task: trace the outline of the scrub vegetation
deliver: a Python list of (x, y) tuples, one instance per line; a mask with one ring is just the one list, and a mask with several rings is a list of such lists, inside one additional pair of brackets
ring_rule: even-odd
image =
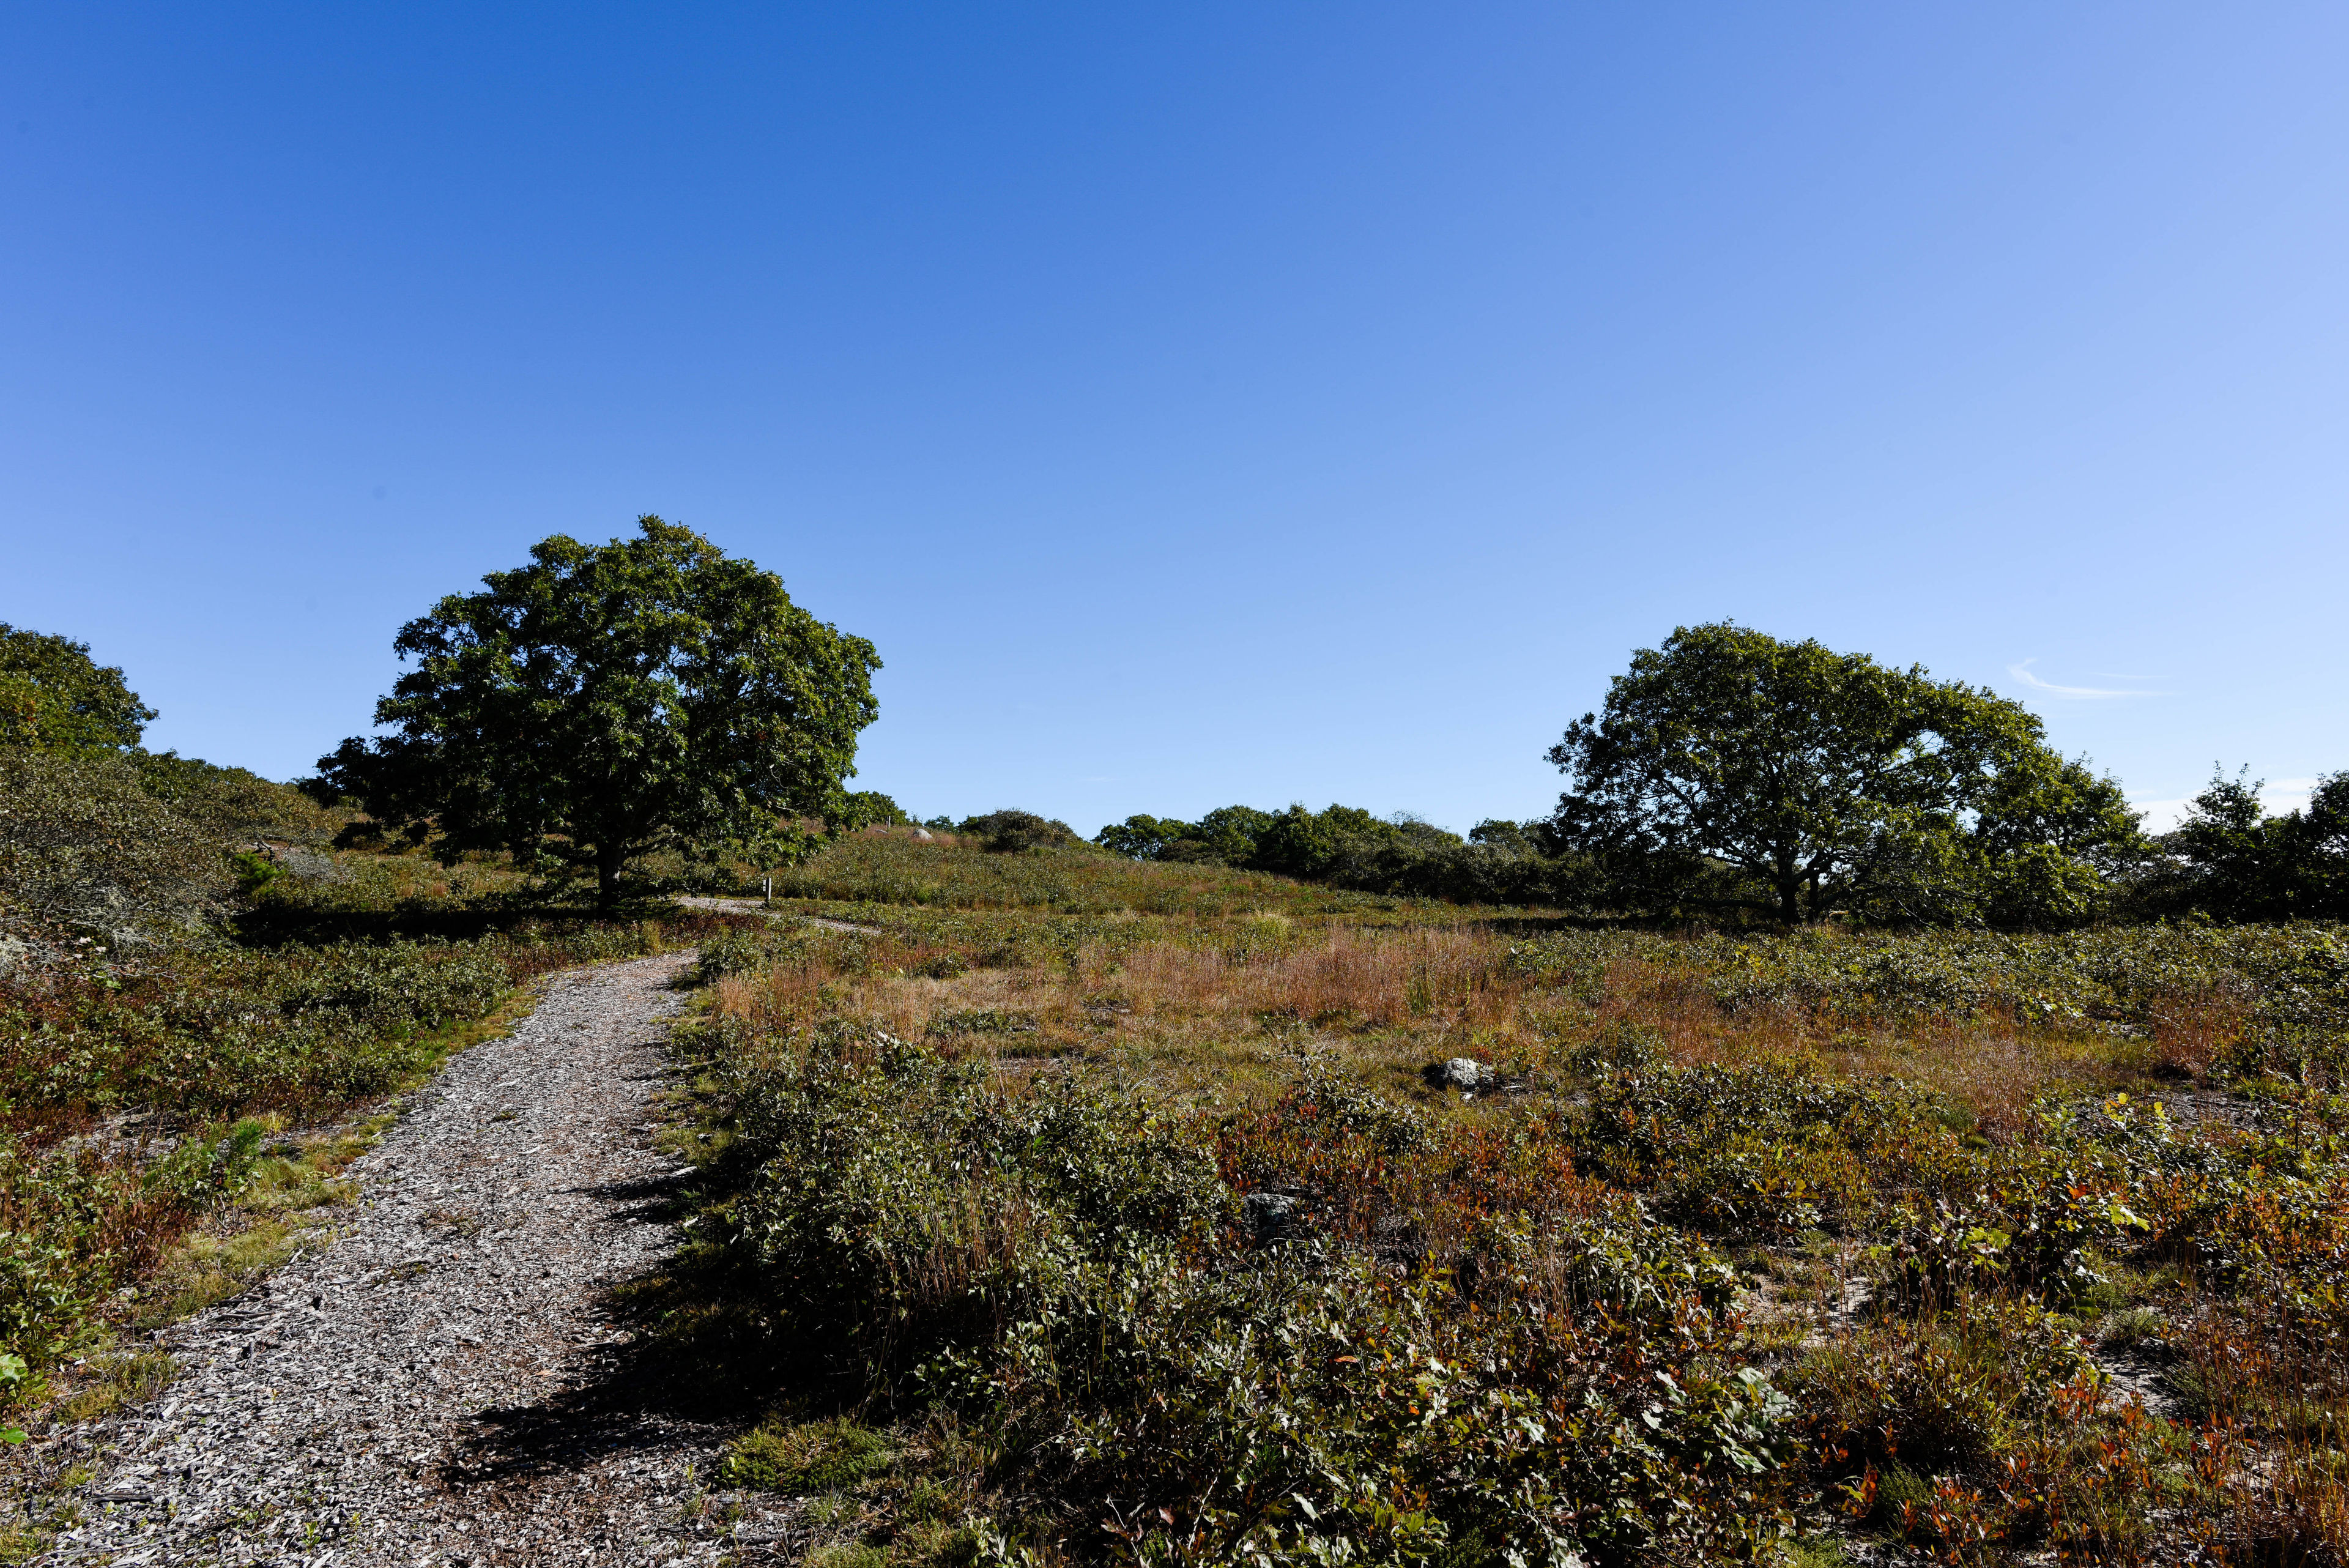
[(2349, 1225), (2349, 1101), (2340, 1096), (2349, 1002), (2349, 938), (2335, 925), (2133, 924), (2053, 933), (1847, 928), (1671, 931), (1428, 903), (1257, 898), (1220, 868), (1040, 847), (1006, 856), (903, 830), (859, 836), (801, 867), (787, 910), (853, 916), (875, 935), (781, 922), (704, 945), (707, 1010), (682, 1044), (698, 1063), (704, 1210), (680, 1277), (772, 1394), (732, 1473), (808, 1496), (812, 1529), (877, 1561), (1535, 1563), (2338, 1561), (2349, 1541), (2339, 1347)]
[[(1131, 818), (1085, 844), (1063, 824), (1016, 809), (916, 826), (886, 796), (843, 787), (872, 649), (804, 618), (768, 576), (651, 519), (639, 544), (591, 552), (564, 540), (406, 633), (420, 669), (385, 709), (398, 736), (347, 746), (300, 790), (139, 747), (149, 710), (76, 643), (0, 628), (0, 1434), (14, 1442), (162, 1386), (171, 1367), (121, 1334), (234, 1292), (352, 1196), (338, 1176), (390, 1096), (511, 1013), (523, 983), (551, 968), (693, 943), (702, 1006), (676, 1041), (693, 1080), (665, 1137), (697, 1166), (681, 1253), (621, 1293), (643, 1346), (748, 1405), (716, 1483), (791, 1495), (809, 1562), (1063, 1564), (2339, 1563), (2349, 1559), (2349, 942), (2343, 774), (2290, 818), (2265, 817), (2250, 781), (2217, 779), (2177, 834), (2145, 839), (2110, 782), (2047, 749), (2035, 719), (1987, 693), (1731, 627), (1685, 628), (1635, 666), (1552, 753), (1569, 786), (1551, 817), (1451, 834), (1343, 806)], [(822, 720), (777, 771), (704, 788), (691, 756), (733, 757), (746, 713), (788, 731), (797, 703)], [(616, 626), (660, 654), (645, 680), (568, 657)], [(683, 912), (677, 891), (761, 895), (764, 918)], [(800, 639), (813, 681), (734, 657)], [(499, 760), (539, 736), (540, 774)]]
[(648, 908), (614, 920), (545, 902), (532, 879), (478, 858), (446, 867), (419, 854), (371, 854), (332, 847), (353, 815), (247, 773), (136, 747), (148, 710), (78, 644), (0, 627), (0, 1437), (12, 1446), (151, 1383), (156, 1360), (121, 1335), (235, 1293), (349, 1196), (334, 1174), (368, 1143), (370, 1110), (500, 1021), (529, 979), (553, 969), (687, 943), (720, 922), (697, 913)]

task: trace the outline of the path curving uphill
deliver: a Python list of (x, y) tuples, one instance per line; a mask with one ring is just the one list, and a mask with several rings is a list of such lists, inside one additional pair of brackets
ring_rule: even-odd
[(611, 1288), (656, 1266), (678, 1241), (666, 1215), (681, 1171), (651, 1147), (652, 1097), (670, 1072), (661, 1044), (680, 1001), (673, 983), (689, 953), (562, 972), (514, 1032), (460, 1054), (348, 1174), (360, 1183), (359, 1204), (324, 1251), (297, 1258), (245, 1297), (186, 1321), (169, 1336), (183, 1373), (161, 1398), (119, 1427), (112, 1467), (85, 1491), (84, 1523), (60, 1537), (45, 1561), (250, 1565), (709, 1563), (761, 1540), (758, 1512), (729, 1521), (703, 1493), (728, 1428), (686, 1399), (648, 1393), (609, 1303)]
[(717, 912), (760, 916), (779, 920), (793, 920), (821, 928), (845, 932), (870, 935), (881, 935), (883, 928), (848, 922), (827, 918), (773, 909), (754, 898), (698, 896), (684, 896), (677, 900), (683, 905)]

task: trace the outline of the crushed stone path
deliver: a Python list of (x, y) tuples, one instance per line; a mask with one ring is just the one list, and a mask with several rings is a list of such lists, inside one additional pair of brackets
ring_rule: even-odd
[(773, 919), (794, 919), (821, 928), (846, 932), (872, 935), (880, 935), (883, 928), (858, 924), (826, 918), (770, 909), (757, 899), (697, 896), (684, 896), (676, 900), (686, 906), (725, 913), (762, 916)]
[(184, 1322), (167, 1337), (183, 1372), (165, 1396), (124, 1421), (111, 1469), (84, 1491), (84, 1523), (59, 1537), (44, 1562), (252, 1565), (693, 1564), (773, 1558), (758, 1499), (714, 1499), (706, 1489), (729, 1430), (685, 1400), (643, 1397), (609, 1289), (652, 1268), (678, 1241), (666, 1215), (682, 1171), (651, 1147), (652, 1097), (671, 1073), (661, 1042), (682, 1001), (672, 985), (689, 952), (567, 971), (549, 981), (542, 1004), (511, 1033), (459, 1054), (380, 1142), (346, 1172), (361, 1184), (357, 1208), (322, 1251), (297, 1258), (243, 1297)]

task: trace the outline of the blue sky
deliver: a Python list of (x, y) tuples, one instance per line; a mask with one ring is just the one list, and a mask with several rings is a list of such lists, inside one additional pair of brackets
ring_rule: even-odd
[(1546, 811), (1558, 785), (1540, 753), (1641, 645), (1722, 617), (1996, 688), (2151, 804), (2190, 795), (2218, 760), (2285, 784), (2349, 765), (2341, 607), (2349, 550), (2349, 11), (2335, 5), (1345, 5), (0, 7), (0, 619), (86, 639), (163, 712), (150, 742), (286, 777), (367, 721), (399, 623), (558, 531), (602, 539), (657, 511), (782, 574), (801, 604), (877, 643), (886, 665), (859, 779), (925, 815), (1021, 805), (1075, 823), (1296, 800), (1413, 810), (1452, 826)]

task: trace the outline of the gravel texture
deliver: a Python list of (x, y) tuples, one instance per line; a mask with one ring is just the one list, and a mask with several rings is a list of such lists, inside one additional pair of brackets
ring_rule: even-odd
[(508, 1036), (458, 1056), (349, 1174), (362, 1183), (358, 1208), (322, 1251), (299, 1256), (243, 1298), (186, 1321), (168, 1337), (183, 1371), (163, 1397), (121, 1421), (111, 1469), (83, 1491), (84, 1523), (60, 1537), (45, 1561), (243, 1565), (595, 1563), (681, 1564), (771, 1558), (788, 1530), (750, 1498), (714, 1499), (704, 1490), (730, 1427), (684, 1400), (647, 1396), (608, 1289), (655, 1266), (678, 1241), (666, 1215), (682, 1171), (651, 1147), (652, 1097), (670, 1074), (660, 1043), (681, 1001), (671, 985), (689, 952), (571, 971), (552, 978), (543, 1003)]
[(843, 921), (826, 918), (772, 909), (756, 898), (685, 896), (677, 900), (683, 905), (724, 913), (756, 915), (777, 919), (793, 919), (821, 928), (845, 932), (881, 935), (882, 928)]

